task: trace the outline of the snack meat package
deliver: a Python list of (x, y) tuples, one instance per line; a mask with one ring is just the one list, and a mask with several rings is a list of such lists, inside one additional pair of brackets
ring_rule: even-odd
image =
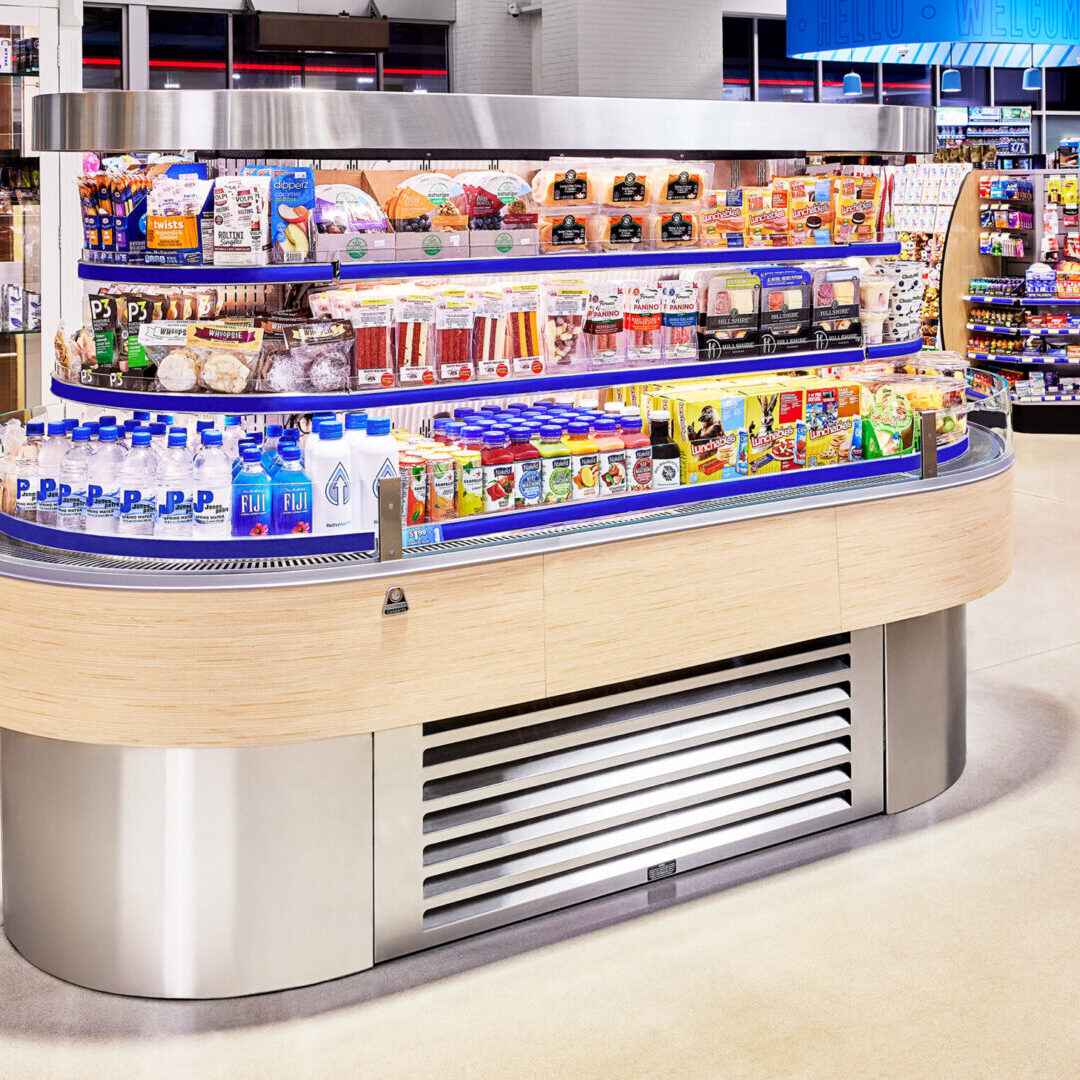
[(766, 354), (807, 349), (812, 345), (811, 324), (811, 282), (809, 273), (797, 267), (757, 268), (751, 272), (761, 283), (761, 307), (760, 328), (762, 349)]
[(788, 221), (786, 204), (780, 196), (781, 205), (774, 205), (774, 190), (766, 188), (750, 188), (745, 190), (747, 218), (746, 247), (788, 247)]
[(640, 210), (608, 210), (589, 215), (587, 222), (587, 243), (592, 250), (607, 251), (635, 251), (650, 250), (652, 246), (651, 223), (654, 216)]
[(624, 324), (626, 336), (626, 357), (629, 362), (648, 363), (658, 361), (662, 355), (662, 301), (660, 285), (636, 281), (624, 282), (622, 289), (624, 305)]
[(532, 188), (521, 176), (508, 172), (490, 170), (460, 174), (456, 179), (463, 185), (468, 213), (468, 229), (475, 231), (513, 231), (537, 228), (537, 210)]
[(319, 322), (286, 327), (285, 336), (289, 357), (299, 370), (306, 369), (308, 382), (315, 393), (324, 393), (349, 390), (352, 385), (355, 333), (350, 323), (343, 321)]
[(666, 249), (697, 246), (699, 237), (698, 213), (682, 209), (670, 210), (662, 210), (652, 220), (652, 238), (656, 249)]
[(589, 237), (589, 224), (593, 208), (576, 206), (572, 209), (548, 210), (539, 214), (539, 240), (541, 253), (580, 253), (594, 250), (596, 245)]
[(548, 279), (543, 282), (541, 290), (543, 333), (547, 363), (552, 374), (581, 370), (587, 367), (583, 333), (590, 292), (588, 284), (581, 279)]
[(746, 195), (743, 189), (715, 190), (706, 192), (699, 215), (701, 235), (700, 242), (702, 247), (715, 247), (723, 249), (735, 249), (746, 247), (747, 216)]
[(164, 298), (160, 296), (133, 294), (126, 294), (117, 298), (118, 305), (123, 311), (120, 339), (122, 356), (127, 362), (129, 371), (136, 368), (148, 367), (149, 363), (140, 340), (140, 329), (147, 324), (163, 318), (165, 307)]
[(631, 164), (609, 166), (597, 170), (598, 175), (597, 190), (598, 201), (602, 206), (617, 209), (624, 209), (649, 205), (652, 200), (652, 181), (647, 170)]
[[(223, 394), (237, 394), (245, 392), (251, 386), (254, 370), (261, 352), (263, 329), (247, 326), (234, 326), (223, 323), (188, 323), (186, 345), (195, 355), (199, 386)], [(161, 380), (160, 365), (157, 377)]]
[(792, 177), (773, 179), (773, 201), (775, 206), (778, 193), (786, 203), (788, 218), (788, 242), (790, 246), (826, 246), (831, 243), (833, 216), (830, 178)]
[(539, 287), (536, 283), (510, 285), (504, 288), (506, 311), (506, 332), (504, 336), (505, 357), (510, 366), (511, 376), (531, 376), (542, 375), (545, 370), (538, 330)]
[(468, 227), (468, 211), (464, 189), (459, 181), (442, 172), (424, 172), (407, 179), (398, 185), (387, 201), (385, 209), (395, 231), (416, 233), (465, 231)]
[(587, 358), (592, 369), (599, 369), (622, 365), (625, 355), (625, 327), (622, 292), (618, 282), (598, 282), (593, 286), (589, 299), (584, 328)]
[(699, 341), (700, 355), (711, 359), (730, 356), (751, 356), (758, 352), (760, 340), (760, 323), (759, 302), (761, 281), (748, 270), (714, 273), (708, 281), (704, 332)]
[(351, 319), (355, 336), (355, 384), (358, 389), (394, 386), (394, 373), (392, 339), (392, 330), (394, 318), (394, 299), (388, 296), (356, 293), (351, 306)]
[(595, 188), (590, 178), (590, 169), (583, 165), (579, 166), (569, 163), (561, 163), (543, 168), (534, 176), (532, 183), (533, 194), (538, 205), (544, 207), (562, 206), (568, 203), (593, 204)]
[(833, 212), (833, 243), (837, 245), (847, 245), (853, 242), (856, 226), (856, 216), (860, 214), (857, 208), (858, 194), (855, 178), (842, 176), (831, 178), (831, 193)]
[(477, 366), (478, 377), (483, 380), (509, 378), (512, 369), (504, 357), (504, 341), (506, 330), (506, 302), (502, 290), (495, 286), (470, 289), (470, 296), (475, 304), (471, 354)]
[(436, 342), (439, 382), (463, 382), (475, 379), (476, 375), (475, 363), (472, 357), (472, 339), (476, 313), (476, 304), (464, 289), (447, 288), (441, 291), (436, 308)]
[(697, 286), (695, 281), (678, 279), (661, 283), (662, 314), (661, 319), (663, 356), (665, 360), (698, 359), (697, 330)]
[(862, 329), (860, 319), (860, 272), (855, 266), (827, 265), (815, 267), (812, 273), (813, 328), (815, 349), (844, 348), (858, 348), (862, 341)]
[(777, 382), (769, 385), (744, 388), (742, 392), (746, 403), (745, 426), (739, 434), (736, 468), (740, 476), (752, 476), (776, 473), (802, 467), (803, 463), (796, 455), (796, 426), (803, 422), (804, 410), (804, 390)]
[(395, 306), (394, 340), (395, 344), (395, 364), (400, 385), (416, 383), (433, 384), (436, 380), (436, 362), (433, 338), (435, 318), (435, 299), (432, 295), (406, 293), (399, 297)]
[(661, 208), (671, 208), (677, 206), (689, 208), (699, 203), (712, 183), (713, 169), (710, 163), (688, 163), (672, 162), (657, 168), (653, 174), (657, 201)]

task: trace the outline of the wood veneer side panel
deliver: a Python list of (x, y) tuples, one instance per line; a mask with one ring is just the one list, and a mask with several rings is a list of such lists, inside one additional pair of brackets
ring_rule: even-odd
[[(534, 558), (393, 578), (294, 588), (165, 593), (73, 588), (0, 578), (0, 617), (11, 630), (0, 671), (0, 725), (38, 735), (91, 743), (167, 746), (236, 746), (305, 741), (405, 725), (544, 697), (542, 559)], [(404, 587), (410, 611), (383, 617), (385, 592), (392, 584)]]
[(839, 588), (834, 510), (825, 509), (572, 550), (545, 556), (545, 631), (549, 696), (593, 688), (616, 682), (710, 662), (836, 632), (840, 629)]
[(1012, 470), (999, 476), (965, 486), (840, 508), (837, 512), (841, 600), (844, 630), (851, 630), (940, 611), (985, 596), (1007, 580), (1012, 570)]

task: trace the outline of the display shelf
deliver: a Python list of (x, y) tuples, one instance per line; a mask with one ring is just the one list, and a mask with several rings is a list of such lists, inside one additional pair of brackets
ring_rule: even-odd
[(39, 336), (41, 333), (40, 329), (36, 329), (32, 330), (0, 330), (0, 336)]
[(922, 337), (904, 342), (893, 342), (866, 346), (865, 352), (867, 360), (884, 359), (905, 356), (921, 351), (923, 344)]
[(861, 348), (804, 353), (777, 354), (743, 359), (713, 360), (585, 372), (492, 382), (469, 382), (365, 391), (318, 394), (188, 394), (114, 389), (65, 382), (53, 376), (51, 392), (61, 399), (109, 408), (132, 409), (169, 409), (181, 412), (224, 414), (287, 413), (354, 409), (520, 396), (715, 375), (764, 373), (862, 362), (866, 356)]
[(215, 559), (282, 558), (370, 551), (375, 547), (374, 533), (349, 533), (318, 536), (283, 536), (248, 539), (234, 538), (219, 540), (179, 540), (99, 534), (62, 530), (0, 513), (0, 532), (18, 540), (54, 549), (109, 556), (172, 559)]
[(998, 363), (1006, 363), (1020, 365), (1039, 364), (1043, 365), (1080, 366), (1080, 359), (1059, 358), (1043, 355), (1005, 354), (997, 354), (968, 350), (966, 354), (968, 359), (979, 361)]
[(1080, 335), (1080, 328), (1052, 328), (1026, 327), (1018, 329), (1020, 336), (1034, 336), (1038, 337), (1063, 336), (1075, 336)]
[(1033, 307), (1048, 306), (1080, 306), (1080, 299), (1074, 298), (1039, 298), (982, 296), (975, 294), (967, 294), (962, 299), (967, 302), (978, 303), (987, 305)]
[(1019, 335), (1020, 329), (1016, 327), (1010, 327), (996, 326), (989, 324), (969, 323), (965, 324), (968, 330), (1003, 335), (1015, 336)]
[(138, 264), (120, 264), (79, 262), (78, 275), (81, 280), (120, 284), (195, 285), (223, 285), (317, 283), (332, 282), (335, 278), (335, 264), (329, 262), (251, 267), (236, 267), (211, 265), (189, 266), (165, 266)]
[(1068, 405), (1080, 403), (1080, 393), (1071, 395), (1062, 395), (1035, 397), (1018, 397), (1010, 394), (1010, 401), (1015, 405)]

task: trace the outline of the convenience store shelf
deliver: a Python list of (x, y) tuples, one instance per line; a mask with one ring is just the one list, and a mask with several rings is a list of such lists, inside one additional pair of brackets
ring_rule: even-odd
[(967, 302), (999, 306), (1015, 306), (1028, 307), (1051, 306), (1080, 306), (1080, 299), (1040, 298), (989, 296), (984, 296), (973, 294), (963, 296), (963, 300)]
[(1020, 329), (1015, 327), (993, 326), (995, 325), (974, 323), (969, 322), (965, 325), (967, 329), (979, 332), (999, 334), (999, 335), (1018, 336), (1020, 333)]
[(1020, 328), (1019, 332), (1021, 336), (1051, 337), (1052, 336), (1076, 336), (1080, 335), (1080, 328)]
[(491, 398), (512, 397), (703, 376), (772, 372), (861, 362), (866, 356), (861, 348), (803, 353), (776, 354), (742, 359), (713, 360), (594, 371), (491, 382), (464, 382), (353, 392), (296, 395), (286, 394), (186, 394), (106, 388), (65, 382), (53, 376), (51, 387), (53, 395), (65, 400), (109, 408), (130, 409), (169, 409), (182, 412), (217, 414), (286, 413), (382, 407)]
[(1036, 398), (1032, 397), (1018, 397), (1010, 394), (1010, 401), (1015, 405), (1024, 406), (1033, 405), (1067, 405), (1080, 404), (1080, 394), (1067, 395), (1045, 396)]
[(329, 262), (279, 266), (237, 267), (210, 265), (188, 266), (169, 266), (79, 262), (78, 275), (81, 280), (121, 284), (196, 285), (225, 285), (315, 283), (332, 282), (335, 278), (335, 264)]
[(1066, 357), (1055, 357), (1044, 355), (1006, 354), (996, 354), (970, 350), (966, 352), (967, 359), (979, 361), (1020, 365), (1039, 365), (1080, 366), (1080, 359), (1070, 359)]
[(920, 351), (923, 345), (922, 337), (907, 341), (885, 343), (878, 345), (866, 345), (866, 356), (868, 360), (883, 359), (907, 356)]

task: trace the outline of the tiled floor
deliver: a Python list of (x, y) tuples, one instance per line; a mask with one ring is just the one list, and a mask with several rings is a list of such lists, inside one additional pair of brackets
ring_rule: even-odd
[(225, 1003), (165, 1003), (120, 999), (65, 985), (33, 969), (0, 940), (0, 1078), (304, 1080), (377, 1077), (381, 1080), (562, 1078), (853, 1078), (911, 1080), (1065, 1080), (1080, 1074), (1080, 707), (1080, 437), (1018, 436), (1016, 574), (1005, 587), (969, 608), (969, 764), (957, 786), (926, 806), (665, 882), (660, 893), (640, 890), (318, 987)]

